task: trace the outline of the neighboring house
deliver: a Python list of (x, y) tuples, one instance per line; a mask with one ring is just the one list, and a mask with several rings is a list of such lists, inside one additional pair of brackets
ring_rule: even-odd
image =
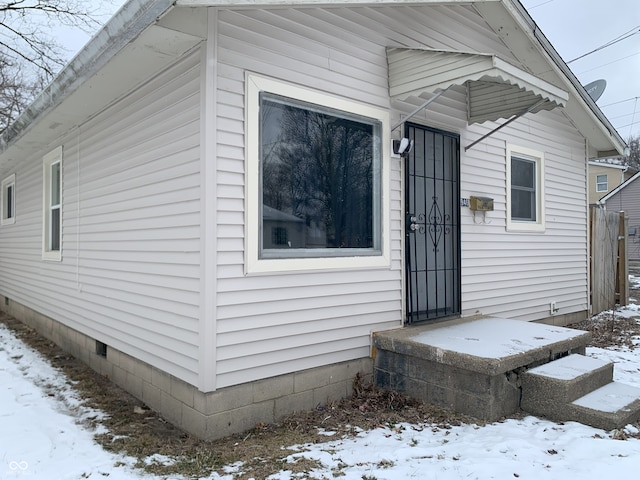
[(616, 188), (600, 199), (598, 203), (605, 206), (607, 210), (617, 212), (624, 211), (628, 219), (627, 223), (628, 227), (628, 255), (630, 260), (640, 260), (640, 180), (640, 172), (638, 172)]
[(597, 203), (600, 199), (625, 181), (628, 166), (609, 163), (590, 161), (588, 165), (589, 204), (592, 205)]
[[(0, 172), (3, 194), (0, 234), (0, 292), (3, 309), (31, 324), (183, 428), (205, 438), (215, 438), (347, 395), (356, 372), (372, 376), (371, 332), (402, 327), (409, 323), (480, 314), (563, 325), (588, 316), (587, 160), (621, 155), (624, 143), (518, 1), (295, 1), (130, 0), (0, 139)], [(413, 139), (413, 149), (398, 156), (392, 152), (392, 140)]]

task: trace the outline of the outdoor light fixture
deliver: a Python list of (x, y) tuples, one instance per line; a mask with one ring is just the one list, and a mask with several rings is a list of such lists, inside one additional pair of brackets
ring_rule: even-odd
[(394, 154), (404, 157), (411, 151), (413, 147), (414, 141), (409, 139), (405, 137), (400, 140), (393, 140), (393, 150)]

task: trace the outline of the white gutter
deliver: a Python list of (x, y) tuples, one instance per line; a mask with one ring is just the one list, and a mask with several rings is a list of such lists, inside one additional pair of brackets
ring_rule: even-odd
[(86, 80), (94, 75), (121, 50), (174, 5), (175, 0), (129, 0), (68, 64), (63, 68), (49, 85), (30, 105), (0, 136), (0, 153), (4, 152), (44, 116), (58, 106), (81, 86)]

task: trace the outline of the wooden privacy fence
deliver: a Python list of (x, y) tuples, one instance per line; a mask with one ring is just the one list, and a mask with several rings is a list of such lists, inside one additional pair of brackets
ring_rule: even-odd
[(624, 212), (608, 212), (602, 208), (593, 206), (590, 212), (590, 224), (591, 292), (592, 314), (597, 314), (603, 311), (615, 308), (616, 304), (624, 305), (628, 304), (628, 269), (627, 246), (627, 221)]

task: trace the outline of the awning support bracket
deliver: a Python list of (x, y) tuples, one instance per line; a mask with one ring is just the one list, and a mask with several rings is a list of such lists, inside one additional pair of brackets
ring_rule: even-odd
[(477, 144), (501, 129), (505, 127), (514, 121), (526, 114), (532, 111), (546, 102), (547, 101), (543, 99), (532, 105), (525, 110), (520, 113), (514, 115), (508, 120), (481, 137), (470, 144), (464, 147), (465, 152)]
[(445, 88), (447, 89), (442, 90), (429, 99), (409, 113), (406, 117), (392, 127), (391, 131), (395, 130), (433, 102), (449, 90), (450, 87)]

